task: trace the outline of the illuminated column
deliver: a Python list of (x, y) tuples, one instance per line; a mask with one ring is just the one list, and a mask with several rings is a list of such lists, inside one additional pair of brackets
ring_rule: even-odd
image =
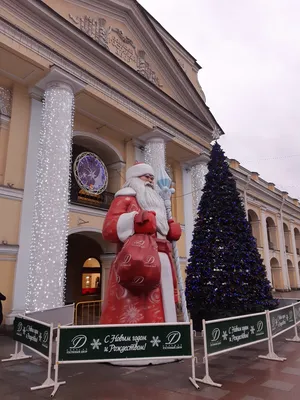
[(197, 212), (203, 191), (204, 186), (205, 182), (205, 178), (207, 171), (207, 165), (209, 158), (209, 154), (203, 153), (197, 158), (187, 163), (183, 164), (182, 168), (183, 178), (184, 207), (185, 224), (186, 254), (188, 258), (191, 245), (195, 220), (197, 216)]
[(194, 220), (196, 220), (198, 207), (202, 196), (203, 190), (205, 183), (205, 177), (208, 170), (207, 166), (208, 158), (208, 157), (204, 155), (199, 157), (199, 159), (196, 164), (194, 164), (191, 168), (191, 174), (192, 192), (192, 196), (193, 206), (192, 204)]
[(69, 201), (70, 165), (71, 159), (74, 109), (74, 93), (83, 87), (80, 82), (76, 81), (55, 67), (50, 73), (38, 86), (45, 90), (42, 114), (42, 126), (39, 140), (33, 215), (33, 222), (32, 227), (26, 305), (26, 310), (34, 311), (47, 309), (62, 306), (64, 302), (65, 271), (67, 248)]
[(144, 152), (145, 162), (151, 165), (153, 169), (156, 177), (157, 175), (158, 177), (160, 168), (166, 168), (166, 142), (171, 140), (172, 136), (163, 131), (158, 128), (154, 128), (152, 131), (138, 138), (146, 142)]

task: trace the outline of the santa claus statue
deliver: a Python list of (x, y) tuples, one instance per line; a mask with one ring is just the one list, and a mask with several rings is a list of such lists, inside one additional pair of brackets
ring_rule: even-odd
[(128, 169), (126, 175), (126, 182), (122, 189), (117, 192), (105, 219), (103, 229), (103, 239), (118, 244), (117, 255), (111, 267), (100, 323), (105, 324), (124, 324), (147, 323), (177, 322), (176, 310), (177, 294), (177, 279), (172, 257), (170, 241), (178, 241), (181, 235), (181, 229), (179, 224), (167, 219), (166, 210), (163, 200), (155, 189), (154, 182), (154, 172), (150, 165), (143, 163), (138, 163)]

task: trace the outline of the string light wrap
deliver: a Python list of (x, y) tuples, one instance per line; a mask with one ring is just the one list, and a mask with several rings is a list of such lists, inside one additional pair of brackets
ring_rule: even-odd
[(46, 89), (43, 103), (42, 122), (42, 130), (40, 136), (37, 166), (35, 198), (30, 253), (29, 271), (26, 301), (26, 311), (33, 311), (49, 309), (64, 305), (65, 277), (65, 272), (67, 249), (69, 198), (69, 190), (71, 171), (70, 165), (71, 159), (74, 110), (74, 94), (70, 85), (59, 82), (51, 82)]
[[(151, 165), (154, 171), (156, 179), (156, 187), (160, 192), (160, 194), (164, 201), (168, 220), (172, 219), (171, 200), (171, 195), (175, 193), (175, 189), (171, 188), (172, 181), (165, 170), (166, 166), (165, 143), (164, 139), (155, 137), (149, 140), (148, 141), (145, 147), (145, 162)], [(172, 243), (173, 256), (175, 264), (181, 302), (181, 306), (185, 323), (189, 321), (189, 318), (187, 310), (185, 294), (180, 264), (180, 260), (176, 243), (174, 240)]]
[(197, 216), (197, 212), (200, 201), (202, 195), (205, 182), (205, 176), (208, 170), (207, 165), (206, 163), (200, 163), (193, 166), (192, 165), (191, 172), (192, 194), (193, 212), (194, 220), (195, 220)]

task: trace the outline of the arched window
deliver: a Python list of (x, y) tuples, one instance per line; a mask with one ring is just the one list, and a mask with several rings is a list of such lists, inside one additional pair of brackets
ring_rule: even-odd
[(266, 219), (267, 229), (269, 249), (272, 250), (276, 250), (278, 249), (277, 242), (277, 237), (276, 226), (274, 220), (270, 217), (269, 217)]
[(286, 252), (291, 253), (292, 251), (291, 243), (290, 238), (290, 232), (288, 227), (286, 223), (283, 223), (284, 236), (285, 240), (285, 246)]
[(101, 265), (99, 261), (95, 258), (88, 258), (84, 263), (82, 267), (82, 295), (90, 295), (100, 293), (101, 287)]
[(298, 228), (295, 228), (294, 231), (295, 240), (296, 244), (296, 251), (298, 256), (300, 256), (300, 233)]

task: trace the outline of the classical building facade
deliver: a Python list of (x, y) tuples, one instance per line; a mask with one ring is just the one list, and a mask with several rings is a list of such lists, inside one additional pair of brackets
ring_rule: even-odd
[[(109, 268), (116, 249), (102, 239), (101, 230), (106, 213), (115, 193), (124, 183), (125, 170), (137, 160), (143, 159), (148, 149), (159, 149), (155, 156), (165, 160), (167, 169), (172, 178), (176, 193), (172, 200), (174, 217), (183, 225), (183, 235), (178, 245), (182, 268), (184, 270), (193, 228), (192, 202), (199, 200), (198, 196), (205, 171), (204, 159), (210, 148), (211, 140), (223, 132), (205, 103), (205, 97), (197, 78), (200, 67), (192, 56), (153, 18), (135, 0), (44, 0), (2, 0), (0, 28), (0, 289), (7, 297), (4, 307), (6, 322), (10, 323), (15, 315), (25, 309), (45, 309), (61, 305), (64, 298), (69, 302), (103, 298)], [(71, 188), (68, 184), (71, 170)], [(66, 282), (63, 276), (66, 264)]]
[(256, 240), (258, 249), (264, 261), (268, 277), (274, 289), (280, 291), (286, 291), (300, 289), (300, 211), (298, 199), (289, 197), (287, 192), (278, 190), (273, 182), (268, 182), (259, 177), (258, 172), (251, 172), (240, 165), (238, 161), (234, 160), (230, 160), (230, 164), (231, 170), (237, 181), (237, 185), (244, 203), (248, 219), (251, 225), (253, 235)]

